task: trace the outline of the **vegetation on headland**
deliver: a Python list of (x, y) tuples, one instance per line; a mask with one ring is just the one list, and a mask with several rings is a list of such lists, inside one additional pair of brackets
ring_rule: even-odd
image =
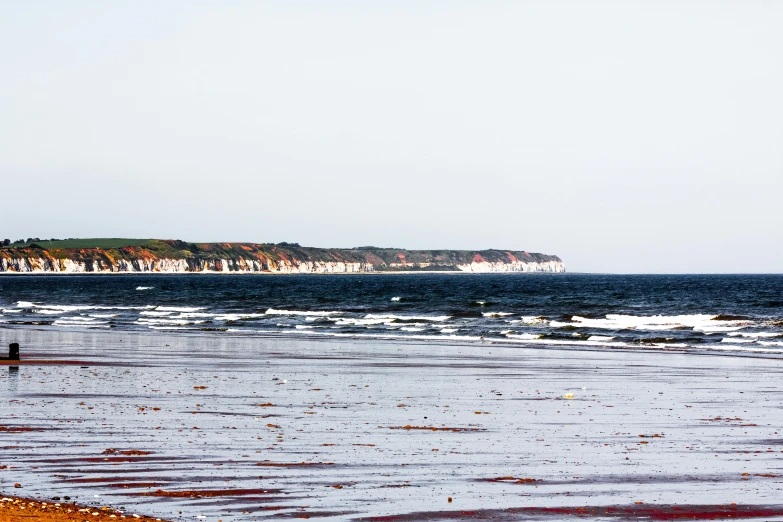
[[(24, 243), (9, 243), (0, 247), (0, 265), (13, 266), (25, 261), (30, 266), (43, 266), (42, 271), (61, 271), (65, 261), (82, 264), (86, 271), (146, 271), (161, 260), (184, 261), (187, 271), (279, 271), (280, 267), (300, 265), (304, 263), (321, 264), (350, 264), (358, 267), (354, 271), (389, 271), (458, 270), (458, 265), (469, 265), (473, 263), (543, 263), (560, 260), (555, 256), (520, 251), (494, 250), (471, 251), (463, 250), (411, 250), (367, 246), (345, 249), (303, 247), (296, 243), (196, 243), (174, 240), (107, 238), (51, 240), (33, 239)], [(135, 267), (130, 270), (116, 270), (121, 263)]]
[(13, 242), (7, 239), (3, 241), (2, 247), (24, 248), (35, 247), (46, 249), (80, 249), (99, 248), (103, 249), (120, 248), (130, 246), (144, 246), (154, 241), (150, 239), (106, 238), (80, 238), (58, 239), (49, 239), (29, 238), (25, 240), (20, 239)]

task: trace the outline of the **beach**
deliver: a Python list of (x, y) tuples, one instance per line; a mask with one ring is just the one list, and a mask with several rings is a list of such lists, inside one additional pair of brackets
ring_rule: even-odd
[(78, 505), (74, 503), (53, 501), (38, 501), (33, 499), (14, 497), (4, 497), (0, 502), (0, 520), (7, 522), (25, 522), (32, 519), (47, 522), (94, 520), (104, 520), (129, 519), (140, 522), (147, 522), (160, 521), (163, 519), (134, 514), (127, 514), (121, 511), (104, 506), (99, 507)]
[(0, 465), (0, 522), (46, 521), (237, 522), (307, 519), (330, 522), (574, 521), (621, 522), (749, 520), (783, 522), (783, 156), (783, 2), (478, 2), (104, 1), (4, 3), (0, 22), (3, 76), (0, 92)]
[(451, 518), (567, 519), (575, 515), (597, 519), (783, 519), (781, 455), (783, 451), (780, 360), (750, 356), (507, 346), (488, 343), (458, 345), (356, 340), (326, 340), (16, 329), (2, 331), (3, 341), (21, 343), (22, 362), (2, 362), (0, 448), (1, 493), (45, 500), (68, 496), (74, 501), (173, 520), (252, 520), (266, 517), (407, 520)]

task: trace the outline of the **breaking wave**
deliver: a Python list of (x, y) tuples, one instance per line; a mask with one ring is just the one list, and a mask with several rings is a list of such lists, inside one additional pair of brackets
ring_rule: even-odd
[(3, 328), (31, 327), (38, 328), (188, 331), (188, 335), (232, 335), (349, 337), (456, 343), (471, 342), (534, 346), (571, 346), (606, 349), (685, 350), (775, 354), (783, 350), (783, 312), (778, 295), (783, 295), (783, 277), (678, 276), (673, 279), (648, 276), (554, 276), (550, 277), (500, 276), (453, 277), (424, 274), (414, 276), (295, 276), (280, 278), (229, 276), (134, 276), (131, 293), (125, 278), (94, 278), (75, 276), (52, 278), (1, 278), (0, 315)]

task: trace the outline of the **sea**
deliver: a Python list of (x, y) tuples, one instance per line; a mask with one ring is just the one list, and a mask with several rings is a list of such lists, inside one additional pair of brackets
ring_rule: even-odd
[(744, 354), (783, 354), (783, 275), (598, 275), (576, 274), (465, 274), (419, 273), (407, 274), (281, 275), (154, 274), (132, 275), (0, 275), (0, 329), (100, 330), (210, 336), (234, 336), (379, 339), (423, 343), (477, 343), (534, 346), (542, 349), (562, 347), (713, 352)]

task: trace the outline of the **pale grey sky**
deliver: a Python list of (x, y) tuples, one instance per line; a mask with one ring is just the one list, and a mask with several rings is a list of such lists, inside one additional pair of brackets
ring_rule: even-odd
[(270, 242), (289, 241), (322, 247), (372, 245), (414, 248), (507, 248), (559, 254), (572, 272), (783, 272), (783, 2), (593, 1), (245, 1), (18, 2), (0, 1), (0, 237), (143, 237)]

